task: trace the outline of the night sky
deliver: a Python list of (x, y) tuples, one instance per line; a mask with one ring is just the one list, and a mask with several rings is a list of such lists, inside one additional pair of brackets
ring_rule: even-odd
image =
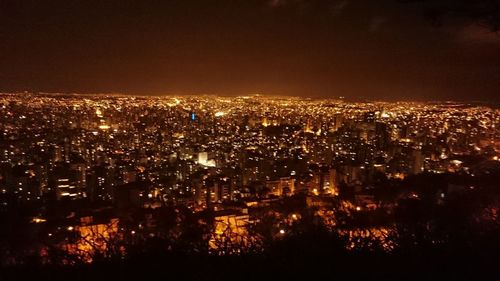
[(436, 26), (424, 15), (425, 3), (410, 3), (394, 0), (301, 0), (155, 1), (118, 1), (0, 0), (0, 91), (92, 92), (115, 92), (139, 94), (206, 94), (241, 95), (258, 93), (315, 97), (344, 96), (355, 99), (474, 100), (500, 101), (500, 37), (485, 28), (458, 17), (445, 18), (442, 25)]

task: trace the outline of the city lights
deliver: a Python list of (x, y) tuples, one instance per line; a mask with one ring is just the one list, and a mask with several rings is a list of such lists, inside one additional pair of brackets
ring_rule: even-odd
[[(401, 207), (431, 200), (425, 204), (443, 207), (458, 196), (466, 196), (487, 189), (481, 180), (495, 173), (500, 147), (498, 133), (499, 111), (492, 108), (459, 103), (389, 102), (348, 102), (337, 99), (305, 99), (293, 97), (249, 96), (241, 97), (193, 96), (179, 97), (89, 96), (65, 96), (36, 94), (7, 94), (0, 97), (0, 108), (13, 114), (0, 115), (0, 134), (4, 141), (0, 147), (0, 210), (8, 210), (14, 204), (20, 204), (30, 210), (29, 223), (53, 247), (86, 263), (92, 263), (96, 255), (126, 256), (135, 243), (147, 243), (148, 239), (165, 239), (165, 245), (188, 242), (177, 240), (194, 229), (199, 229), (201, 240), (190, 246), (211, 255), (240, 255), (247, 252), (266, 252), (266, 239), (282, 241), (299, 234), (312, 224), (340, 237), (346, 251), (379, 249), (389, 254), (400, 246), (394, 213), (400, 212)], [(424, 192), (428, 177), (441, 177), (434, 190)], [(40, 242), (34, 246), (37, 252), (46, 253)]]

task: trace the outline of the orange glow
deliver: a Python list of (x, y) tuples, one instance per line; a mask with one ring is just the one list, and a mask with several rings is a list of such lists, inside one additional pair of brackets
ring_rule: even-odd
[(113, 240), (118, 234), (118, 226), (119, 220), (116, 218), (111, 220), (106, 224), (97, 224), (81, 226), (74, 226), (76, 227), (69, 226), (67, 230), (74, 230), (77, 234), (77, 238), (75, 242), (63, 244), (62, 248), (68, 252), (68, 254), (78, 256), (82, 260), (89, 263), (93, 260), (93, 256), (98, 253), (106, 255), (110, 249), (109, 247)]

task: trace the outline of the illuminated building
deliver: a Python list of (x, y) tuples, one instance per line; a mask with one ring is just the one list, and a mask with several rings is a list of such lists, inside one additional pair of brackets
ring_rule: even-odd
[[(241, 211), (234, 211), (230, 210), (217, 212), (214, 218), (215, 221), (213, 234), (209, 242), (209, 246), (211, 250), (216, 252), (224, 250), (235, 251), (234, 253), (238, 253), (241, 249), (243, 247), (249, 243), (252, 238), (249, 234), (246, 225), (252, 222), (251, 221), (246, 208)], [(222, 253), (226, 255), (231, 253)]]
[(76, 164), (66, 165), (58, 167), (53, 173), (51, 177), (54, 179), (55, 185), (55, 191), (57, 199), (78, 199), (82, 198), (87, 197), (86, 189), (85, 166), (82, 164)]
[(295, 179), (290, 177), (283, 177), (278, 179), (266, 181), (266, 186), (270, 192), (271, 195), (280, 196), (289, 196), (294, 194), (295, 192)]

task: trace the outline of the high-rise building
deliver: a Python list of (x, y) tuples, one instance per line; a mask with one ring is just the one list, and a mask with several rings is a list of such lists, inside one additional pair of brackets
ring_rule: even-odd
[(65, 198), (73, 199), (77, 199), (87, 197), (86, 188), (86, 180), (85, 165), (81, 164), (75, 164), (71, 165), (67, 164), (62, 164), (64, 165), (58, 167), (52, 172), (51, 176), (53, 184), (55, 189), (55, 193), (58, 200)]
[(416, 149), (412, 151), (411, 156), (410, 173), (413, 174), (418, 174), (422, 172), (424, 167), (424, 158), (421, 150), (416, 150)]
[(373, 111), (369, 111), (364, 114), (364, 122), (370, 123), (375, 122), (376, 117), (376, 113)]
[(389, 130), (387, 124), (379, 122), (377, 122), (375, 128), (375, 145), (380, 149), (385, 150), (390, 143), (391, 139), (390, 138)]
[(333, 131), (337, 131), (343, 124), (344, 119), (342, 114), (338, 113), (340, 114), (336, 114), (333, 119)]

